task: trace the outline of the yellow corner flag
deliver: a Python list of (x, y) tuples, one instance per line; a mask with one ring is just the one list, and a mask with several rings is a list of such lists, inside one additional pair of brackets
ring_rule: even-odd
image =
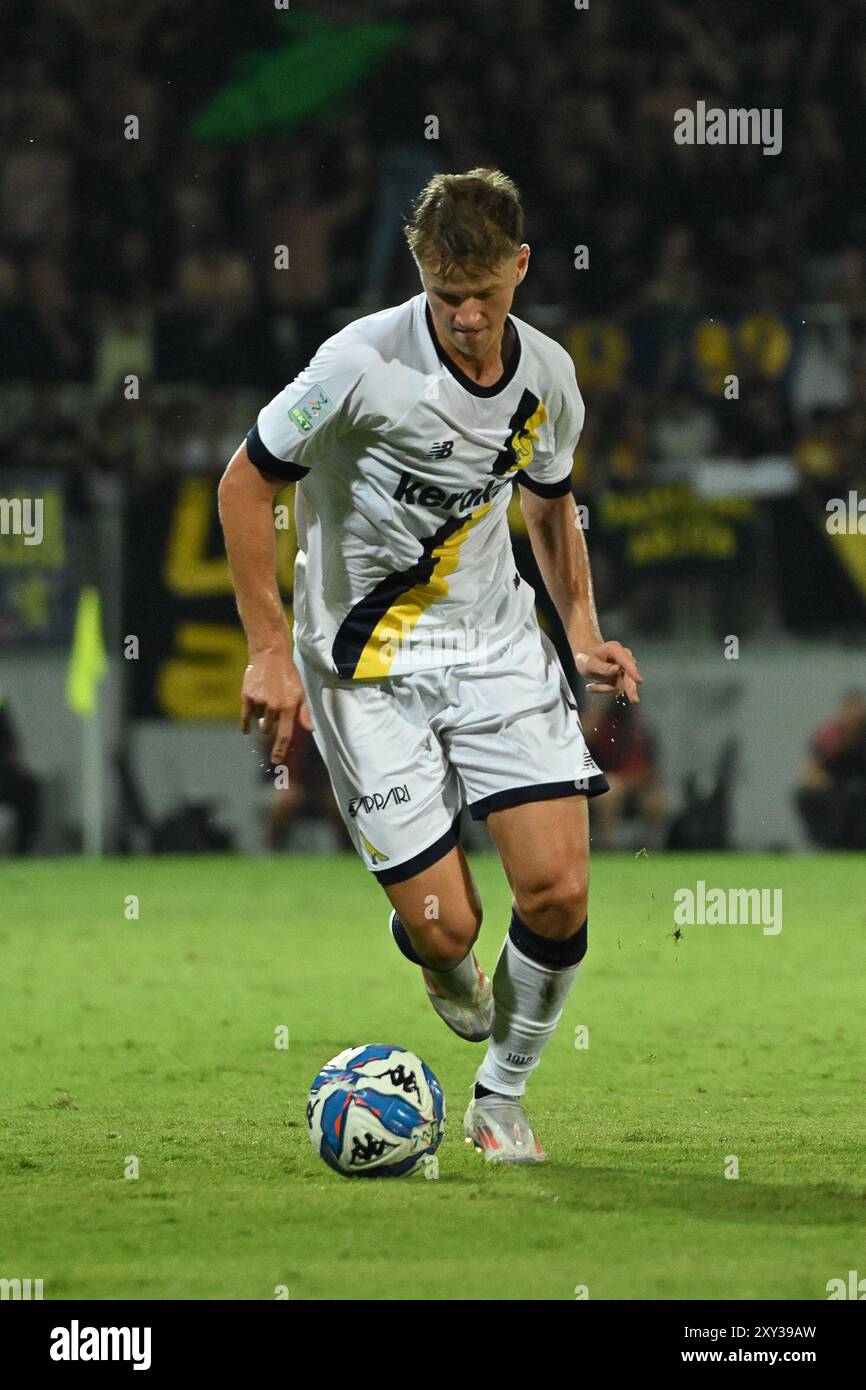
[(67, 703), (81, 718), (92, 718), (96, 711), (97, 686), (108, 669), (102, 631), (101, 602), (98, 589), (92, 586), (84, 586), (80, 592), (67, 679)]

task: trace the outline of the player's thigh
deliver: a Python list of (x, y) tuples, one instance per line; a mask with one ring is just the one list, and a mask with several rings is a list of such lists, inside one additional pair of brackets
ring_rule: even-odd
[(518, 915), (531, 927), (546, 935), (567, 936), (579, 928), (586, 916), (589, 886), (589, 826), (587, 798), (584, 794), (529, 802), (493, 811), (487, 816), (487, 825), (498, 851), (513, 894)]
[(461, 959), (471, 950), (482, 921), (482, 905), (470, 868), (461, 847), (457, 844), (441, 858), (405, 881), (381, 885), (406, 928), (417, 954), (431, 965)]
[(455, 822), (460, 809), (459, 784), (408, 685), (396, 690), (375, 685), (356, 685), (324, 676), (305, 663), (299, 665), (313, 719), (315, 740), (327, 768), (340, 814), (360, 858), (382, 883), (403, 882), (444, 857), (457, 843)]

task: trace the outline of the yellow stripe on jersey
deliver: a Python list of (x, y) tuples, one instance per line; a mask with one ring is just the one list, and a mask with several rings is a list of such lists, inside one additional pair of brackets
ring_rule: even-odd
[(401, 641), (434, 602), (448, 594), (448, 578), (458, 567), (461, 548), (471, 530), (489, 511), (492, 504), (487, 503), (468, 517), (464, 523), (435, 547), (431, 553), (436, 562), (428, 580), (418, 583), (401, 595), (379, 619), (362, 651), (354, 671), (354, 678), (381, 678), (388, 675), (397, 653), (395, 643)]
[(509, 472), (516, 472), (531, 465), (534, 455), (534, 447), (539, 438), (538, 431), (547, 418), (547, 412), (543, 401), (539, 401), (538, 405), (522, 427), (519, 427), (511, 437), (510, 446), (516, 461)]

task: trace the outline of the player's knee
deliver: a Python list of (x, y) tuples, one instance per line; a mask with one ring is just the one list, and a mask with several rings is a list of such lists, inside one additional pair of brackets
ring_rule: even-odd
[(481, 904), (466, 903), (461, 909), (445, 913), (438, 919), (425, 921), (423, 931), (423, 960), (433, 969), (447, 970), (459, 964), (467, 955), (472, 948), (478, 935), (482, 918)]
[(574, 935), (586, 920), (588, 907), (588, 882), (583, 875), (568, 874), (549, 878), (541, 877), (523, 886), (517, 885), (515, 899), (518, 915), (529, 928), (549, 938), (564, 940)]

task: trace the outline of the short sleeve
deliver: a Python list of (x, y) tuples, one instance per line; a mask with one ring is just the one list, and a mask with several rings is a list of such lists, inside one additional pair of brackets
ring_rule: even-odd
[(296, 481), (304, 477), (315, 464), (317, 457), (342, 433), (363, 424), (363, 379), (374, 355), (372, 348), (343, 332), (321, 346), (307, 367), (260, 411), (257, 421), (247, 436), (247, 449), (251, 462), (264, 473), (288, 481)]
[(571, 476), (573, 468), (573, 456), (584, 425), (585, 407), (575, 376), (572, 362), (568, 357), (561, 385), (551, 393), (550, 404), (551, 437), (547, 450), (537, 450), (532, 463), (517, 474), (518, 483), (539, 495), (552, 498), (568, 494), (571, 490)]

